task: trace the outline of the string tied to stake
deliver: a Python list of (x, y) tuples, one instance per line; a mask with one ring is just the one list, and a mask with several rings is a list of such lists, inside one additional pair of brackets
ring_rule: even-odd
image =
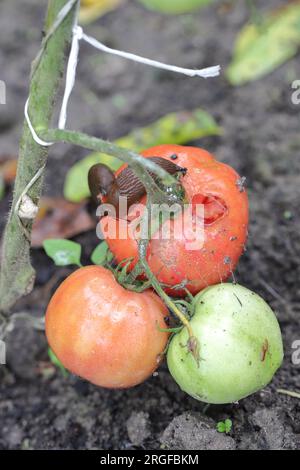
[[(78, 25), (78, 10), (76, 16), (74, 23), (72, 33), (72, 40), (68, 62), (66, 76), (65, 88), (58, 123), (58, 128), (62, 130), (66, 128), (68, 104), (75, 84), (79, 54), (80, 42), (84, 41), (93, 47), (102, 52), (118, 56), (122, 58), (146, 65), (175, 73), (179, 73), (191, 77), (211, 78), (220, 75), (220, 65), (213, 66), (200, 69), (190, 69), (168, 64), (120, 50), (111, 48), (94, 38), (84, 33), (82, 27)], [(47, 36), (48, 40), (55, 32), (76, 2), (75, 0), (70, 0), (58, 14), (57, 18)], [(38, 136), (31, 122), (28, 111), (29, 101), (27, 100), (25, 106), (24, 114), (30, 131), (35, 142), (40, 145), (46, 147), (52, 146), (54, 142), (46, 142)]]

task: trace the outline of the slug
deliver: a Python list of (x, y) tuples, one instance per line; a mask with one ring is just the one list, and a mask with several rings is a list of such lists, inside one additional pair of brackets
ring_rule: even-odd
[[(127, 198), (127, 208), (140, 201), (146, 192), (143, 184), (135, 174), (131, 168), (127, 166), (116, 178), (112, 171), (104, 164), (96, 164), (91, 167), (88, 176), (88, 181), (90, 190), (93, 200), (97, 203), (105, 201), (105, 203), (113, 205), (118, 213), (119, 207), (119, 197), (122, 196)], [(160, 157), (150, 157), (149, 159), (154, 163), (155, 163), (172, 175), (179, 173), (186, 174), (186, 169), (181, 167), (170, 161)], [(156, 176), (150, 172), (151, 176), (156, 180)]]

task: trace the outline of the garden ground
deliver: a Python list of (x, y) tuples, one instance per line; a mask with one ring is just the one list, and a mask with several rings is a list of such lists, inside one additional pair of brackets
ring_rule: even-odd
[[(234, 405), (206, 407), (181, 392), (164, 366), (144, 384), (127, 391), (112, 391), (98, 388), (70, 375), (66, 378), (49, 364), (45, 336), (20, 320), (8, 340), (8, 366), (0, 368), (0, 448), (43, 449), (157, 449), (161, 447), (179, 449), (225, 448), (256, 449), (300, 449), (300, 401), (277, 393), (278, 388), (300, 391), (300, 366), (293, 365), (291, 359), (293, 341), (300, 339), (300, 204), (300, 160), (299, 107), (291, 104), (291, 82), (300, 77), (299, 56), (266, 78), (239, 88), (231, 88), (223, 77), (209, 80), (191, 79), (145, 67), (115, 57), (102, 55), (83, 44), (81, 51), (78, 78), (70, 109), (69, 126), (105, 138), (114, 139), (169, 112), (200, 106), (212, 114), (224, 130), (224, 135), (193, 142), (214, 153), (221, 160), (233, 166), (246, 177), (250, 200), (251, 218), (248, 248), (239, 265), (236, 276), (238, 282), (260, 293), (276, 311), (283, 331), (285, 351), (284, 364), (269, 387), (253, 396)], [(88, 27), (90, 33), (109, 45), (180, 65), (195, 68), (218, 64), (225, 66), (229, 62), (235, 36), (248, 17), (242, 1), (227, 13), (216, 6), (195, 14), (171, 17), (148, 12), (130, 0), (123, 6)], [(0, 108), (0, 155), (16, 156), (21, 129), (24, 103), (27, 95), (30, 64), (38, 49), (46, 1), (26, 0), (2, 0), (0, 22), (0, 78), (7, 83), (7, 105)], [(16, 311), (26, 310), (37, 316), (42, 316), (52, 291), (70, 270), (55, 267), (41, 250), (34, 250), (32, 258), (37, 271), (37, 282), (33, 293), (18, 303)], [(51, 196), (61, 196), (65, 173), (72, 164), (86, 154), (84, 150), (58, 144), (51, 151), (47, 172), (45, 192)], [(75, 239), (83, 244), (85, 262), (97, 243), (96, 234), (92, 231)], [(228, 417), (234, 423), (230, 437), (217, 433), (215, 423)], [(2, 232), (11, 198), (9, 193), (0, 204), (0, 228)], [(258, 1), (260, 7), (267, 8), (270, 2)]]

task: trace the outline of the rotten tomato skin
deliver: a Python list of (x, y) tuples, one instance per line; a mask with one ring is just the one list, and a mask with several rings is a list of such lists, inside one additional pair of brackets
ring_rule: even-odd
[(118, 284), (113, 274), (108, 270), (99, 266), (88, 266), (77, 270), (68, 277), (59, 287), (52, 297), (46, 312), (46, 333), (49, 344), (55, 354), (65, 367), (73, 373), (99, 386), (110, 388), (126, 388), (134, 386), (142, 382), (150, 376), (157, 368), (168, 340), (168, 333), (159, 331), (158, 327), (167, 328), (164, 318), (168, 315), (168, 310), (158, 296), (149, 290), (142, 293), (128, 291)]
[(195, 297), (194, 304), (194, 315), (190, 322), (194, 336), (198, 339), (200, 360), (197, 364), (192, 354), (187, 352), (188, 333), (185, 328), (173, 337), (168, 348), (167, 359), (169, 370), (174, 379), (183, 391), (200, 401), (213, 404), (223, 404), (235, 402), (252, 394), (265, 387), (272, 379), (283, 360), (283, 346), (280, 328), (277, 320), (272, 310), (262, 298), (248, 289), (239, 285), (229, 284), (221, 284), (209, 287)]
[[(199, 203), (204, 206), (204, 225), (203, 242), (197, 249), (190, 244), (189, 233), (182, 232), (181, 236), (165, 238), (157, 236), (150, 240), (147, 253), (147, 260), (152, 271), (163, 285), (172, 286), (164, 289), (171, 295), (180, 296), (187, 295), (184, 289), (171, 287), (183, 284), (193, 295), (206, 287), (226, 280), (233, 272), (244, 249), (247, 237), (248, 219), (248, 200), (246, 192), (243, 186), (243, 179), (229, 166), (216, 160), (210, 153), (203, 149), (176, 145), (161, 145), (150, 148), (141, 154), (146, 158), (157, 156), (172, 161), (182, 168), (186, 168), (186, 174), (179, 177), (181, 183), (185, 191), (187, 203), (192, 207), (192, 213)], [(115, 233), (110, 234), (108, 228), (112, 222), (112, 216), (106, 216), (101, 219), (101, 228), (105, 238), (118, 263), (125, 258), (134, 258), (130, 267), (132, 270), (138, 259), (138, 248), (137, 244), (138, 236), (132, 238), (130, 226), (137, 216), (131, 214), (131, 208), (127, 217), (115, 220), (116, 228)], [(174, 220), (165, 221), (159, 231), (174, 234), (175, 223), (184, 223), (185, 212)], [(143, 208), (146, 201), (146, 196), (139, 201)], [(127, 166), (125, 165), (117, 171), (116, 176)], [(119, 234), (127, 231), (128, 235), (124, 237)]]

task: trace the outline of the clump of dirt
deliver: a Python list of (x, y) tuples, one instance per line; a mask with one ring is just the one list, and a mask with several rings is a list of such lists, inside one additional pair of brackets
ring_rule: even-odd
[(204, 416), (199, 413), (190, 413), (188, 412), (174, 418), (164, 432), (161, 439), (162, 447), (171, 450), (235, 450), (236, 444), (233, 439), (225, 434), (219, 433), (216, 429), (215, 422), (211, 419)]
[[(300, 448), (300, 400), (277, 394), (277, 388), (300, 390), (300, 366), (292, 363), (293, 342), (300, 338), (300, 284), (300, 209), (299, 108), (291, 104), (291, 81), (300, 76), (300, 67), (298, 57), (263, 79), (236, 89), (229, 86), (224, 77), (210, 80), (189, 79), (134, 64), (115, 57), (102, 55), (84, 45), (81, 50), (78, 78), (70, 106), (69, 127), (111, 139), (123, 135), (135, 127), (149, 123), (167, 112), (201, 106), (212, 114), (224, 129), (223, 136), (193, 142), (217, 154), (217, 158), (230, 164), (246, 177), (250, 200), (251, 218), (248, 248), (235, 275), (237, 281), (264, 296), (276, 311), (283, 330), (285, 353), (284, 364), (269, 387), (238, 404), (208, 408), (181, 392), (168, 373), (164, 364), (157, 375), (138, 387), (123, 391), (110, 391), (98, 388), (70, 375), (66, 378), (48, 362), (46, 341), (42, 332), (24, 330), (20, 323), (10, 335), (8, 342), (8, 366), (0, 368), (0, 448), (43, 449), (125, 449), (136, 448), (157, 449), (164, 445), (176, 448), (189, 446), (185, 436), (193, 436), (192, 448), (289, 449)], [(134, 2), (125, 2), (124, 6), (89, 26), (89, 32), (109, 45), (180, 65), (197, 68), (220, 63), (223, 67), (229, 62), (235, 35), (249, 17), (244, 2), (240, 2), (227, 14), (213, 6), (195, 14), (170, 17), (148, 12)], [(0, 106), (0, 154), (16, 155), (23, 117), (23, 107), (27, 95), (30, 64), (39, 47), (45, 2), (2, 0), (0, 22), (0, 61), (1, 79), (7, 82), (7, 106)], [(15, 311), (27, 310), (38, 316), (43, 314), (48, 300), (53, 290), (70, 270), (56, 268), (41, 250), (34, 250), (32, 258), (37, 272), (36, 288), (31, 295), (19, 302)], [(52, 148), (47, 173), (45, 191), (49, 196), (61, 196), (64, 178), (69, 166), (87, 153), (74, 147), (59, 145)], [(91, 232), (76, 238), (83, 245), (85, 262), (97, 242), (95, 233)], [(214, 429), (217, 422), (230, 417), (234, 425), (229, 436), (219, 435)], [(11, 193), (1, 203), (0, 229), (3, 230)], [(142, 427), (143, 441), (138, 440), (134, 428)], [(258, 1), (258, 7), (267, 8), (270, 2)]]

